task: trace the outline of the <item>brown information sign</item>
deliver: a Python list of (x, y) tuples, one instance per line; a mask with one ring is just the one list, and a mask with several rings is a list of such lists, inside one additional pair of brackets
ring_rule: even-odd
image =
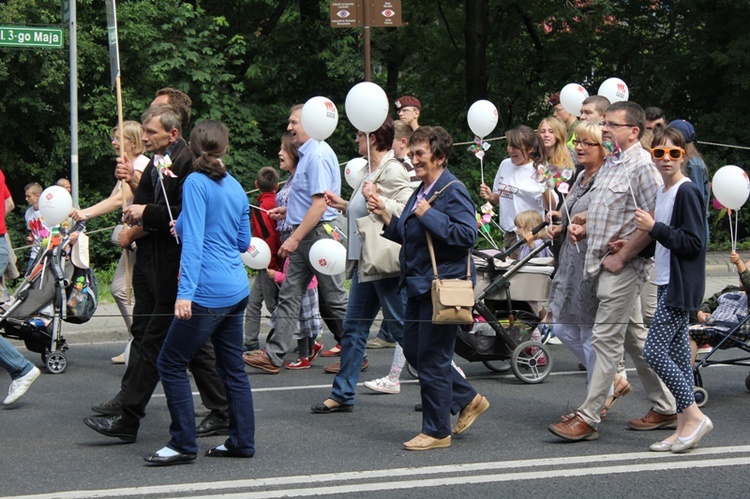
[(340, 0), (340, 1), (330, 1), (330, 26), (334, 28), (346, 28), (361, 27), (363, 24), (363, 13), (361, 7), (362, 0)]
[(368, 25), (372, 27), (394, 27), (402, 25), (402, 15), (401, 0), (365, 0), (368, 11), (367, 16)]

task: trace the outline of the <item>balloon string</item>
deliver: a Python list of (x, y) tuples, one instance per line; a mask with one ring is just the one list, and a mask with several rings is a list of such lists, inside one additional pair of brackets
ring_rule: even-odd
[[(567, 205), (566, 198), (567, 197), (563, 196), (563, 205), (564, 207), (569, 220), (569, 225), (572, 224), (572, 219)], [(574, 245), (578, 253), (580, 254), (580, 249), (578, 246), (577, 241), (574, 241)]]
[(483, 167), (483, 157), (480, 157), (480, 168), (481, 174), (482, 184), (485, 184), (484, 174)]
[(736, 247), (735, 246), (735, 233), (733, 229), (732, 216), (732, 212), (730, 209), (728, 212), (728, 217), (730, 236), (730, 241), (732, 252), (735, 252)]
[[(367, 140), (367, 156), (368, 170), (368, 174), (371, 173), (372, 169), (371, 161), (370, 156), (370, 132), (367, 132), (366, 138)], [(371, 187), (372, 186), (368, 185), (368, 192), (365, 194), (369, 197), (371, 193)]]
[[(629, 189), (636, 209), (639, 209), (639, 207), (635, 197), (633, 188), (629, 176), (627, 169), (625, 169), (625, 175), (627, 179), (629, 185)], [(623, 168), (625, 168), (624, 165)]]
[[(164, 184), (161, 172), (157, 172), (158, 179), (164, 196), (170, 220), (170, 222), (174, 222), (174, 220)], [(174, 236), (178, 245), (180, 244), (180, 239), (175, 230)]]

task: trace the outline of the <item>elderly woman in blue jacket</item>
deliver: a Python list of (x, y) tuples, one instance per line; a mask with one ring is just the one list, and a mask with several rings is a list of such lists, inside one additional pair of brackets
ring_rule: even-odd
[[(400, 255), (401, 270), (399, 286), (406, 291), (405, 323), (403, 335), (403, 348), (407, 361), (418, 370), (423, 410), (422, 432), (403, 444), (406, 450), (427, 450), (451, 446), (451, 434), (461, 434), (490, 406), (488, 400), (481, 395), (451, 366), (458, 326), (432, 324), (432, 303), (430, 294), (433, 270), (427, 244), (427, 232), (432, 236), (439, 275), (444, 278), (462, 278), (466, 276), (467, 257), (477, 238), (477, 229), (474, 206), (467, 189), (446, 167), (452, 147), (452, 137), (441, 127), (420, 127), (411, 136), (409, 157), (421, 184), (407, 202), (400, 217), (390, 212), (375, 191), (369, 197), (368, 208), (382, 219), (385, 225), (384, 237), (402, 244)], [(456, 426), (451, 431), (450, 416), (460, 412)], [(472, 280), (475, 271), (472, 263)]]

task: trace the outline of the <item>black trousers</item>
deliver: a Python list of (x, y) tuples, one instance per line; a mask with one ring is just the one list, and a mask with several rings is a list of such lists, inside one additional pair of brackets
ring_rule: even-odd
[[(154, 292), (153, 272), (139, 258), (136, 263), (133, 278), (134, 293), (136, 298), (132, 328), (134, 339), (131, 349), (131, 358), (122, 382), (122, 415), (126, 422), (135, 426), (145, 415), (145, 410), (159, 380), (156, 364), (161, 348), (174, 316), (174, 302), (157, 301)], [(209, 340), (189, 364), (203, 403), (209, 410), (223, 418), (228, 417), (228, 405), (224, 385), (216, 371), (213, 345)], [(132, 355), (135, 344), (137, 353), (134, 359)]]

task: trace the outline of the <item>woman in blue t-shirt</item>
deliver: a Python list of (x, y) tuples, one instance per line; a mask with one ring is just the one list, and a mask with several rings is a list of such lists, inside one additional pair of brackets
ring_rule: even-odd
[(242, 359), (243, 347), (243, 318), (249, 292), (246, 274), (240, 256), (250, 246), (249, 203), (241, 186), (227, 171), (222, 159), (228, 147), (228, 130), (222, 123), (208, 120), (198, 124), (190, 135), (190, 148), (196, 158), (193, 172), (185, 180), (182, 192), (182, 210), (174, 228), (182, 243), (181, 267), (174, 319), (165, 340), (157, 364), (172, 420), (170, 431), (172, 437), (167, 446), (144, 458), (148, 462), (159, 465), (169, 465), (193, 461), (197, 454), (194, 406), (187, 370), (188, 364), (208, 339), (212, 340), (216, 354), (216, 368), (225, 385), (229, 404), (229, 438), (221, 445), (206, 451), (205, 455), (211, 457), (252, 457), (254, 453), (254, 420), (252, 394)]

